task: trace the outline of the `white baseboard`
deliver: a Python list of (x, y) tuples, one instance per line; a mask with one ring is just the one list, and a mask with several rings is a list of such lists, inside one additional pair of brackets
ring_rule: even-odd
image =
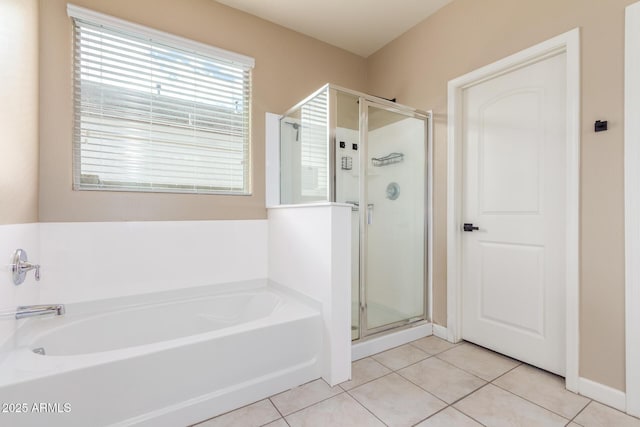
[(358, 342), (352, 345), (352, 361), (358, 360), (369, 356), (410, 342), (433, 334), (432, 323), (426, 323), (377, 337)]
[(579, 377), (578, 382), (578, 392), (582, 395), (624, 412), (626, 409), (626, 396), (624, 392), (591, 380), (585, 378)]
[(441, 325), (433, 324), (433, 335), (434, 335), (439, 338), (446, 340), (448, 340), (449, 336), (448, 335), (448, 331), (447, 327)]

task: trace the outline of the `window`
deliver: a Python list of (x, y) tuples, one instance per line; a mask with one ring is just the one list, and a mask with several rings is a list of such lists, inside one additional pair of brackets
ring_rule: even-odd
[(68, 11), (74, 26), (74, 189), (159, 192), (249, 194), (249, 149), (250, 81), (253, 59), (174, 36), (74, 6), (69, 4)]

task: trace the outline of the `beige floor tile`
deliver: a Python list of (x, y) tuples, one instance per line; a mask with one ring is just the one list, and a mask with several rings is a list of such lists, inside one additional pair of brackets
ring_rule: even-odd
[(293, 427), (324, 427), (329, 426), (334, 427), (338, 427), (342, 426), (347, 427), (384, 427), (384, 424), (363, 407), (359, 403), (346, 393), (344, 393), (324, 401), (292, 414), (286, 417), (287, 422)]
[(453, 344), (435, 336), (430, 336), (411, 342), (410, 344), (432, 355), (434, 355), (450, 349), (456, 346), (458, 344)]
[(393, 370), (397, 370), (424, 359), (430, 356), (430, 355), (408, 344), (403, 345), (372, 356), (376, 361)]
[(348, 392), (357, 400), (386, 424), (391, 427), (400, 426), (410, 426), (426, 418), (432, 414), (444, 408), (446, 404), (402, 377), (395, 372), (356, 388)]
[(571, 419), (587, 405), (590, 400), (582, 396), (572, 393), (565, 389), (565, 382), (563, 378), (531, 366), (527, 365), (520, 366), (494, 381), (494, 384), (567, 418)]
[(349, 390), (367, 382), (385, 375), (392, 371), (373, 359), (368, 357), (352, 363), (352, 380), (341, 383), (340, 385), (344, 390)]
[(416, 427), (481, 427), (483, 426), (452, 407), (449, 407), (436, 414), (424, 421), (416, 425)]
[(344, 391), (339, 386), (331, 387), (321, 379), (319, 379), (271, 397), (273, 403), (283, 415), (287, 415), (328, 398), (336, 395)]
[(489, 384), (471, 395), (455, 404), (455, 408), (485, 425), (496, 427), (531, 427), (542, 426), (546, 427), (565, 426), (568, 420), (493, 385)]
[(435, 356), (487, 381), (491, 381), (513, 368), (517, 366), (520, 362), (470, 343), (465, 343)]
[(257, 427), (262, 426), (281, 417), (277, 410), (268, 399), (266, 399), (247, 406), (246, 406), (196, 425), (198, 427), (249, 427), (253, 426)]
[(634, 418), (614, 409), (599, 403), (593, 401), (573, 420), (580, 425), (586, 427), (640, 427), (640, 419)]
[(450, 404), (463, 397), (482, 386), (487, 382), (479, 378), (436, 358), (429, 358), (401, 370), (398, 373), (424, 389)]
[(289, 426), (286, 421), (282, 418), (279, 419), (263, 426), (264, 427), (289, 427)]
[(574, 423), (576, 422), (572, 422), (568, 424), (567, 427), (582, 427), (584, 426), (579, 426), (581, 425)]

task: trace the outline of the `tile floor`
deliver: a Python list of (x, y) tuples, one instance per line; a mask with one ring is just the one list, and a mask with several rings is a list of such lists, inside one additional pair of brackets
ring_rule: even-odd
[(454, 427), (501, 426), (640, 427), (640, 420), (596, 402), (565, 390), (562, 378), (469, 343), (454, 345), (432, 336), (372, 356), (352, 363), (352, 380), (331, 388), (320, 379), (201, 423), (196, 427), (250, 427), (255, 426), (286, 427), (310, 426), (329, 427), (385, 426)]

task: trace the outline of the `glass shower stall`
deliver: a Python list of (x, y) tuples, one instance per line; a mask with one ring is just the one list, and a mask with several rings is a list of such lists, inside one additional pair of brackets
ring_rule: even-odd
[(352, 339), (356, 340), (389, 330), (427, 320), (427, 238), (428, 186), (427, 175), (430, 114), (376, 97), (330, 85), (326, 85), (286, 113), (280, 120), (280, 204), (300, 204), (330, 202), (347, 204), (351, 207), (352, 227)]

